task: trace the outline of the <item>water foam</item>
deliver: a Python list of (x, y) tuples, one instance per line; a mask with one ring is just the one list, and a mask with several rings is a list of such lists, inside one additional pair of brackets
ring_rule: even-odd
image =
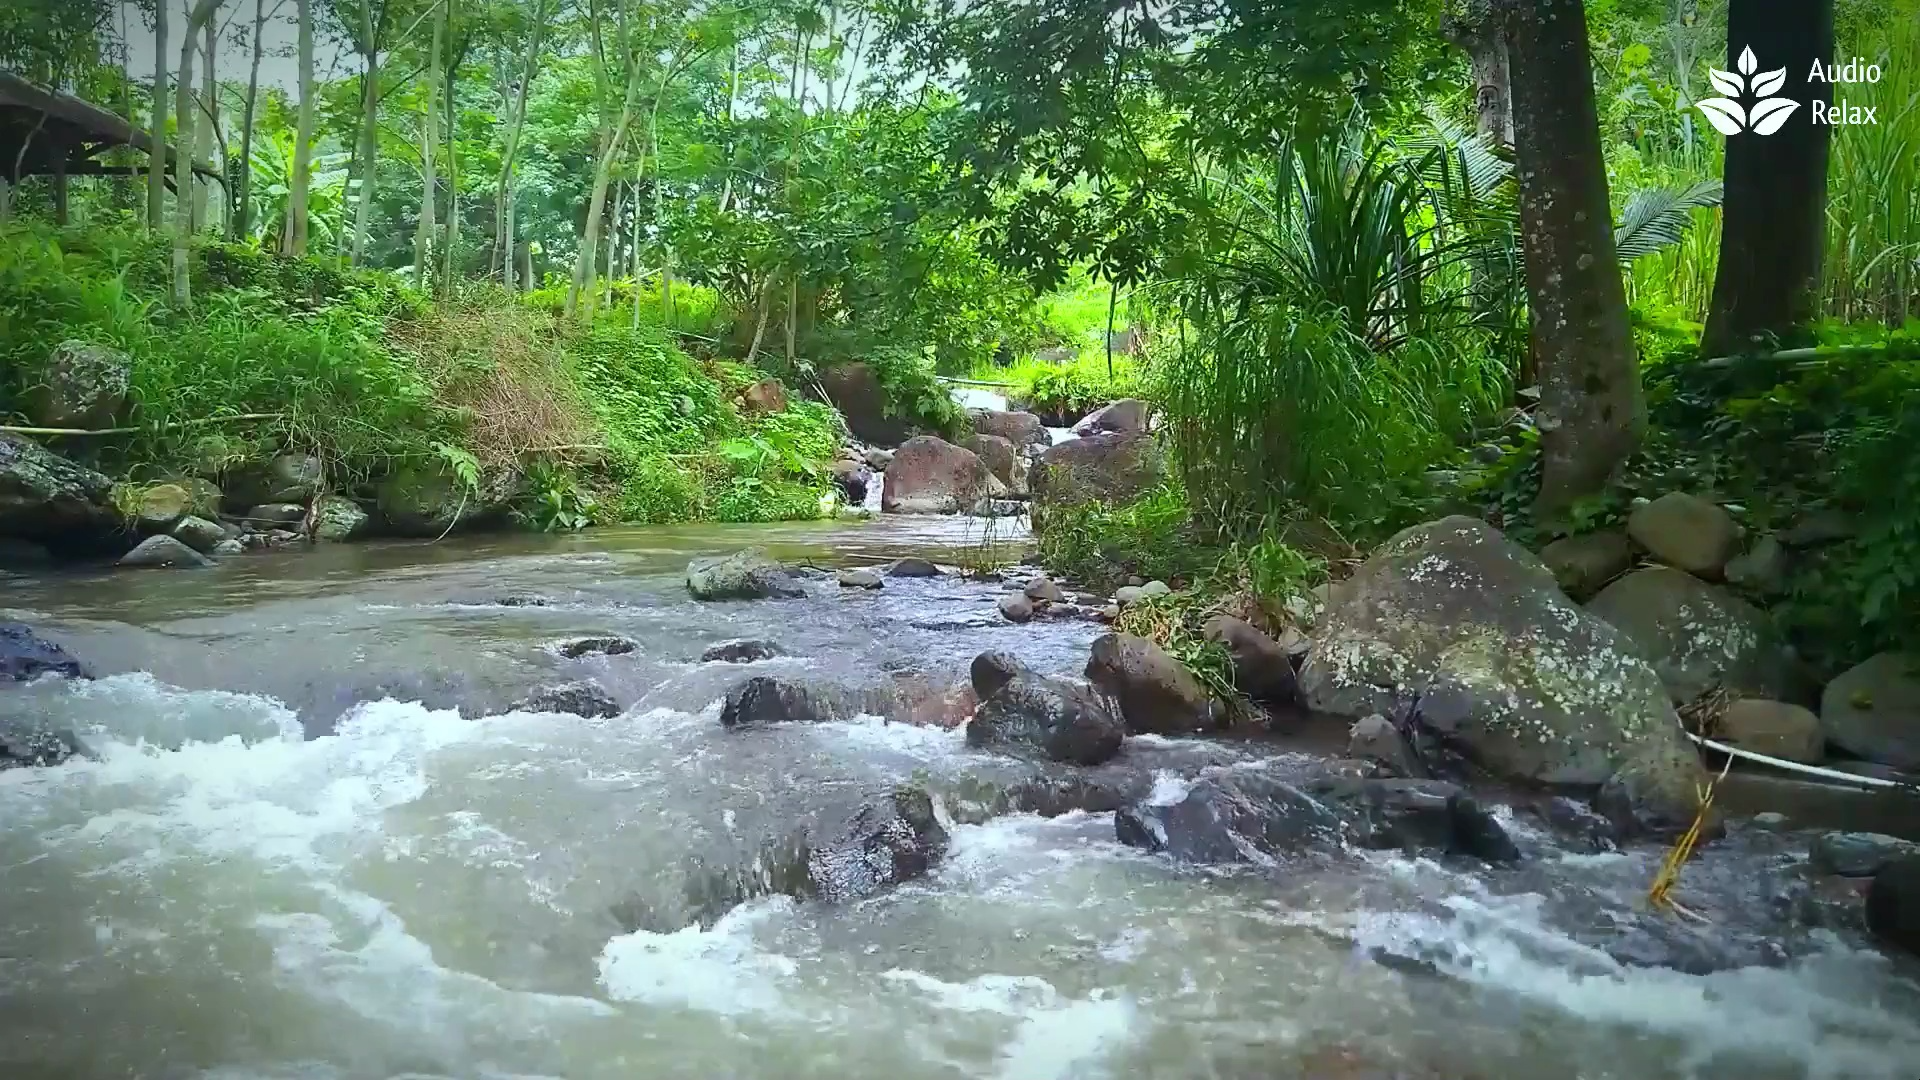
[(765, 924), (790, 917), (795, 905), (789, 897), (773, 896), (738, 905), (707, 930), (693, 925), (671, 933), (639, 931), (611, 938), (597, 960), (599, 982), (611, 998), (621, 1001), (680, 1007), (722, 1015), (777, 1014), (788, 1011), (780, 984), (794, 977), (799, 966), (786, 956), (760, 949), (755, 934)]
[(1130, 1041), (1135, 1011), (1130, 999), (1096, 990), (1084, 998), (1067, 998), (1044, 978), (986, 973), (963, 982), (950, 982), (915, 970), (893, 969), (883, 972), (881, 978), (912, 988), (934, 1007), (964, 1013), (989, 1013), (1018, 1021), (1016, 1028), (1001, 1050), (995, 1076), (1005, 1080), (1055, 1080), (1084, 1075)]

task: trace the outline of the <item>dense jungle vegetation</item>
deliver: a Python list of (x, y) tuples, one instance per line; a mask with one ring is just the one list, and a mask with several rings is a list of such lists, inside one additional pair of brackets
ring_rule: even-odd
[[(1398, 527), (1456, 506), (1484, 514), (1527, 544), (1617, 523), (1635, 498), (1681, 489), (1717, 494), (1760, 531), (1826, 511), (1846, 516), (1846, 537), (1794, 567), (1777, 608), (1819, 660), (1920, 643), (1920, 177), (1920, 6), (1907, 0), (1171, 0), (746, 0), (706, 3), (592, 0), (26, 0), (0, 13), (0, 67), (98, 103), (185, 154), (171, 180), (143, 154), (112, 152), (129, 175), (15, 178), (0, 201), (0, 394), (24, 401), (51, 344), (74, 337), (127, 349), (136, 360), (128, 431), (85, 444), (110, 471), (142, 479), (291, 446), (319, 453), (342, 478), (435, 468), (471, 484), (509, 466), (536, 479), (521, 516), (543, 529), (619, 520), (762, 519), (819, 515), (840, 420), (810, 398), (821, 373), (855, 360), (872, 366), (894, 410), (935, 432), (963, 423), (936, 374), (1002, 381), (1038, 411), (1071, 415), (1126, 394), (1157, 403), (1173, 480), (1136, 505), (1084, 507), (1047, 523), (1045, 556), (1077, 575), (1249, 581), (1255, 596), (1283, 596)], [(1721, 134), (1710, 98), (1804, 102), (1773, 134)], [(793, 392), (784, 409), (756, 409), (742, 392), (769, 375)], [(1875, 110), (1872, 123), (1812, 123), (1825, 102)], [(1872, 82), (1810, 79), (1855, 57)]]

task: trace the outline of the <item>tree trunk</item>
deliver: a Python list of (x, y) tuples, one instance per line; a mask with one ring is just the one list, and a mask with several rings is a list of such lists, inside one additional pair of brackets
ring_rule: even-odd
[(1790, 338), (1817, 317), (1824, 255), (1826, 190), (1832, 126), (1811, 121), (1816, 101), (1824, 112), (1834, 98), (1831, 82), (1807, 79), (1812, 66), (1831, 62), (1835, 43), (1833, 0), (1733, 0), (1727, 17), (1728, 67), (1748, 85), (1739, 103), (1749, 109), (1761, 97), (1753, 92), (1752, 77), (1739, 74), (1736, 65), (1742, 52), (1751, 47), (1759, 75), (1784, 67), (1785, 85), (1771, 95), (1802, 103), (1779, 130), (1764, 136), (1748, 131), (1725, 138), (1722, 246), (1702, 348), (1709, 356), (1729, 355)]
[(599, 240), (614, 163), (631, 123), (639, 84), (638, 63), (629, 59), (633, 68), (629, 76), (623, 105), (613, 130), (602, 132), (602, 143), (596, 166), (587, 216), (579, 246), (574, 277), (569, 292), (566, 310), (569, 316), (577, 311), (582, 294), (586, 292), (590, 305), (592, 277), (598, 256)]
[(212, 17), (221, 0), (197, 0), (183, 34), (176, 77), (175, 120), (178, 149), (175, 158), (175, 214), (171, 263), (173, 302), (183, 309), (191, 304), (189, 248), (194, 225), (193, 201), (195, 192), (192, 166), (198, 131), (198, 114), (195, 107), (193, 87), (195, 36)]
[(502, 191), (502, 197), (505, 201), (504, 211), (503, 240), (505, 247), (503, 258), (503, 284), (510, 294), (516, 292), (516, 259), (517, 253), (515, 192), (510, 176)]
[(168, 6), (165, 2), (155, 5), (156, 21), (155, 65), (151, 107), (150, 157), (147, 198), (147, 225), (150, 230), (158, 230), (163, 227), (165, 209), (166, 135), (168, 68), (167, 64)]
[(316, 116), (316, 89), (314, 85), (314, 37), (312, 0), (296, 0), (298, 25), (299, 107), (289, 205), (288, 219), (283, 225), (283, 252), (299, 257), (306, 254), (309, 240), (309, 195), (313, 138)]
[(1598, 126), (1583, 0), (1508, 0), (1522, 239), (1530, 305), (1532, 350), (1540, 375), (1541, 399), (1536, 418), (1541, 434), (1543, 472), (1538, 508), (1544, 519), (1555, 520), (1576, 500), (1602, 489), (1614, 471), (1636, 448), (1644, 422), (1643, 400), (1622, 282), (1611, 237), (1611, 210)]
[[(225, 177), (224, 155), (218, 152), (220, 139), (215, 63), (216, 51), (216, 26), (210, 17), (203, 28), (206, 63), (201, 92), (201, 106), (205, 115), (196, 119), (200, 126), (196, 154), (201, 160), (214, 163)], [(196, 232), (213, 226), (213, 181), (209, 178), (197, 185), (194, 203)]]
[(512, 183), (531, 84), (538, 72), (545, 27), (545, 0), (538, 0), (531, 13), (532, 27), (526, 55), (520, 69), (519, 85), (509, 110), (509, 120), (497, 190), (496, 210), (505, 242), (502, 262), (503, 280), (510, 293), (515, 287), (515, 228)]
[(435, 225), (436, 180), (434, 155), (438, 114), (436, 96), (440, 82), (440, 68), (446, 27), (444, 4), (435, 4), (441, 11), (435, 15), (429, 59), (429, 70), (426, 81), (427, 95), (422, 117), (422, 196), (415, 238), (415, 286), (423, 291), (429, 288), (431, 281), (432, 244)]
[(265, 0), (256, 0), (256, 10), (252, 34), (249, 81), (244, 104), (241, 138), (239, 175), (234, 211), (229, 232), (230, 239), (239, 240), (245, 238), (251, 229), (251, 153), (253, 142), (253, 130), (256, 116), (259, 75), (263, 54), (263, 34), (266, 17)]
[[(450, 292), (456, 270), (456, 250), (460, 235), (461, 217), (459, 191), (460, 183), (457, 128), (458, 104), (455, 91), (458, 73), (467, 51), (467, 45), (463, 43), (461, 47), (452, 51), (445, 71), (443, 92), (445, 113), (443, 130), (446, 154), (448, 206), (440, 286), (443, 292)], [(454, 0), (447, 0), (446, 22), (452, 27)]]
[(1445, 38), (1468, 55), (1475, 84), (1476, 129), (1483, 138), (1509, 148), (1514, 142), (1512, 95), (1507, 30), (1500, 12), (1495, 10), (1493, 0), (1468, 0), (1460, 11), (1443, 14), (1441, 30)]
[(362, 4), (362, 30), (366, 68), (363, 75), (362, 118), (356, 167), (361, 182), (350, 251), (350, 262), (356, 266), (362, 261), (371, 224), (371, 213), (376, 192), (379, 88), (380, 67), (378, 45), (371, 4)]

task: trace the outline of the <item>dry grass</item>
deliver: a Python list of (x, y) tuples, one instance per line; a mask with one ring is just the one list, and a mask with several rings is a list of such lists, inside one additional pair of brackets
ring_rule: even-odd
[(483, 296), (436, 306), (422, 318), (394, 324), (389, 330), (392, 343), (414, 359), (437, 397), (466, 415), (465, 443), (483, 465), (514, 463), (527, 453), (578, 449), (597, 440), (561, 345), (560, 330), (551, 314), (515, 305), (488, 301)]

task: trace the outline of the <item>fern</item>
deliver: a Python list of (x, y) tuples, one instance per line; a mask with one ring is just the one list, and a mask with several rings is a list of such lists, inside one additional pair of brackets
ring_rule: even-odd
[(1628, 199), (1614, 233), (1615, 252), (1621, 264), (1629, 264), (1641, 257), (1680, 243), (1693, 223), (1693, 210), (1718, 206), (1722, 200), (1722, 183), (1717, 180), (1703, 180), (1681, 188), (1648, 188), (1637, 191)]

